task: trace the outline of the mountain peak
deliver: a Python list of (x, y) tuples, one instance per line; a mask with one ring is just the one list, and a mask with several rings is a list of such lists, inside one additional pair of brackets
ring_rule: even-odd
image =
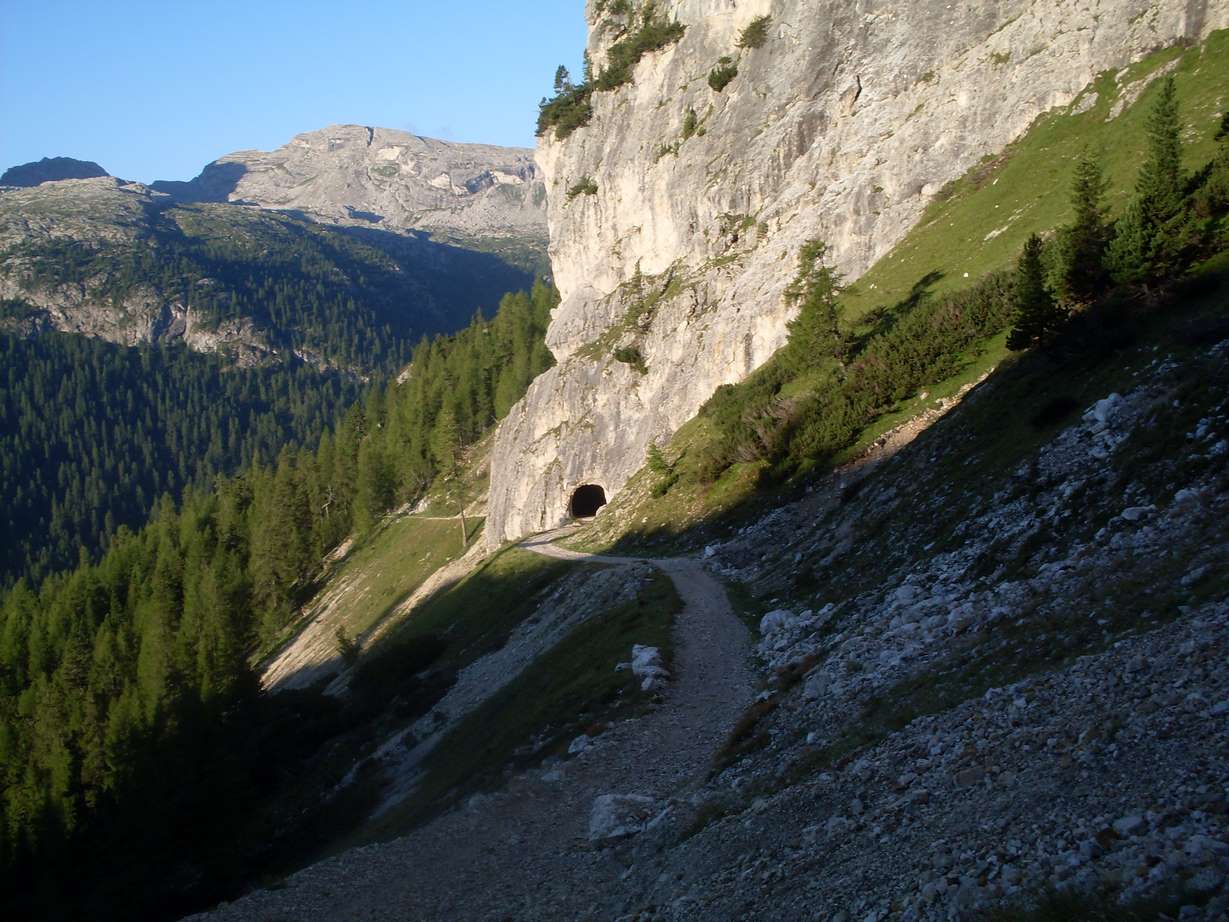
[(343, 124), (300, 133), (274, 151), (244, 150), (219, 157), (190, 182), (156, 182), (152, 186), (183, 201), (234, 202), (303, 213), (332, 223), (375, 225), (394, 231), (421, 229), (462, 237), (545, 238), (545, 188), (530, 149), (444, 141), (388, 128)]
[(69, 157), (45, 157), (38, 161), (34, 161), (12, 167), (0, 175), (0, 185), (26, 187), (36, 186), (48, 182), (70, 179), (86, 179), (110, 176), (108, 172), (95, 162), (80, 160)]

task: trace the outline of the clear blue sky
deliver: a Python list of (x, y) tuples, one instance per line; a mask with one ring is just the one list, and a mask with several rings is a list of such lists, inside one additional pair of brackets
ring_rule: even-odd
[(274, 149), (295, 134), (340, 122), (400, 129), (451, 140), (531, 146), (538, 99), (550, 92), (555, 69), (561, 62), (578, 71), (584, 40), (583, 0), (532, 0), (526, 4), (487, 0), (212, 0), (113, 0), (0, 0), (0, 169), (46, 156), (69, 156), (96, 161), (115, 176), (142, 181), (192, 178), (208, 161), (236, 149)]

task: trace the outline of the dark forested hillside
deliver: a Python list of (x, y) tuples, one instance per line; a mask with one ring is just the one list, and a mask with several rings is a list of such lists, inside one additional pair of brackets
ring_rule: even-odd
[[(332, 227), (297, 216), (234, 205), (178, 204), (143, 187), (103, 179), (0, 191), (0, 480), (7, 502), (0, 519), (7, 537), (0, 549), (0, 588), (22, 575), (35, 582), (54, 570), (77, 564), (79, 547), (93, 557), (118, 525), (143, 523), (159, 495), (237, 471), (258, 456), (271, 460), (283, 445), (314, 443), (329, 421), (361, 392), (360, 379), (382, 379), (404, 366), (422, 337), (458, 330), (480, 310), (490, 316), (503, 293), (529, 285), (533, 253), (502, 256), (376, 228)], [(85, 334), (86, 342), (54, 335), (22, 342), (52, 330)], [(132, 351), (97, 340), (144, 345)]]
[[(420, 336), (459, 330), (476, 309), (492, 310), (503, 293), (529, 285), (533, 271), (494, 255), (376, 229), (329, 227), (295, 216), (232, 205), (179, 205), (125, 190), (40, 187), (36, 202), (0, 198), (0, 279), (26, 303), (26, 320), (115, 339), (121, 330), (126, 341), (182, 339), (204, 351), (247, 352), (249, 360), (267, 360), (292, 351), (311, 362), (362, 373), (390, 371), (402, 365)], [(47, 226), (36, 233), (27, 226), (41, 220)]]
[(339, 411), (359, 395), (362, 385), (351, 376), (320, 372), (294, 360), (252, 369), (233, 368), (221, 357), (196, 354), (181, 346), (129, 348), (69, 334), (51, 334), (26, 340), (0, 333), (0, 493), (6, 498), (0, 521), (6, 539), (0, 549), (0, 586), (23, 576), (35, 583), (49, 572), (77, 564), (79, 546), (94, 556), (121, 524), (135, 527), (144, 522), (157, 498), (165, 492), (177, 497), (187, 484), (206, 484), (215, 474), (230, 474), (260, 458), (272, 458), (284, 444), (313, 442)]
[[(478, 318), (457, 335), (420, 344), (402, 380), (371, 388), (312, 448), (281, 450), (274, 464), (261, 464), (210, 489), (189, 490), (179, 506), (168, 497), (158, 502), (150, 523), (136, 534), (121, 526), (101, 561), (46, 580), (36, 591), (21, 580), (0, 599), (0, 912), (5, 918), (116, 919), (168, 917), (227, 894), (273, 850), (295, 839), (297, 828), (271, 820), (270, 807), (303, 760), (337, 732), (337, 708), (316, 698), (260, 695), (250, 658), (284, 626), (318, 579), (323, 555), (355, 530), (361, 534), (388, 509), (421, 496), (437, 476), (451, 472), (465, 446), (482, 435), (551, 361), (542, 339), (557, 294), (541, 283), (531, 293), (506, 296), (493, 320)], [(46, 343), (22, 344), (35, 364)], [(52, 430), (61, 396), (51, 393)], [(138, 352), (134, 361), (153, 361), (157, 353)], [(313, 821), (299, 811), (295, 823)]]

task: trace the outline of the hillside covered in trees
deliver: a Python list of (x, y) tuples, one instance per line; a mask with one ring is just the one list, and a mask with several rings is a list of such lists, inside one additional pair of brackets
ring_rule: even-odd
[(328, 716), (296, 717), (299, 698), (259, 694), (252, 656), (288, 622), (319, 576), (323, 555), (355, 531), (361, 537), (384, 512), (421, 496), (436, 477), (452, 472), (463, 449), (489, 429), (551, 359), (543, 343), (546, 320), (558, 296), (540, 283), (531, 292), (506, 296), (493, 320), (477, 318), (461, 333), (421, 344), (402, 379), (372, 389), (312, 447), (282, 449), (275, 463), (260, 463), (211, 489), (189, 489), (180, 505), (164, 497), (147, 526), (135, 533), (121, 526), (100, 562), (47, 580), (35, 591), (22, 580), (0, 600), (0, 855), (5, 913), (59, 918), (126, 918), (177, 912), (234, 885), (243, 870), (236, 862), (271, 834), (261, 808), (284, 780), (277, 759), (304, 757), (326, 737), (313, 736)]
[(27, 339), (0, 333), (0, 490), (7, 499), (0, 517), (6, 537), (0, 561), (0, 585), (6, 586), (22, 575), (35, 584), (48, 573), (77, 564), (79, 547), (96, 556), (120, 525), (140, 526), (161, 494), (179, 495), (186, 485), (206, 486), (215, 475), (230, 475), (261, 458), (273, 459), (283, 445), (313, 443), (329, 422), (362, 392), (362, 384), (352, 376), (320, 371), (295, 360), (254, 368), (233, 368), (223, 357), (194, 353), (180, 345), (125, 347), (82, 336), (54, 333)]
[(504, 293), (528, 286), (538, 265), (512, 264), (499, 256), (432, 241), (427, 235), (399, 234), (372, 228), (327, 226), (296, 215), (225, 204), (173, 205), (168, 196), (102, 179), (0, 192), (0, 290), (10, 299), (0, 319), (6, 327), (21, 331), (50, 327), (130, 343), (183, 339), (193, 349), (224, 352), (245, 363), (265, 362), (291, 352), (316, 365), (363, 374), (394, 371), (404, 363), (419, 337), (458, 330), (479, 307), (490, 311)]
[(529, 286), (540, 254), (497, 255), (431, 240), (427, 235), (316, 223), (302, 216), (230, 204), (180, 204), (145, 187), (104, 178), (0, 190), (0, 351), (4, 364), (0, 409), (0, 483), (8, 500), (1, 518), (9, 538), (0, 554), (0, 588), (23, 576), (32, 581), (78, 563), (80, 548), (93, 560), (119, 526), (139, 527), (163, 492), (176, 499), (186, 486), (206, 487), (215, 475), (231, 475), (260, 458), (269, 463), (283, 446), (313, 444), (330, 421), (369, 386), (404, 367), (423, 337), (456, 331), (481, 311), (490, 316), (503, 293)]

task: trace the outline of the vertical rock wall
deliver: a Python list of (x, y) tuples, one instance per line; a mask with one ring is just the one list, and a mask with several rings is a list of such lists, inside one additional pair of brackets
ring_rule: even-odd
[[(593, 96), (593, 120), (560, 142), (549, 132), (536, 153), (547, 182), (551, 265), (562, 296), (547, 337), (560, 364), (539, 377), (501, 425), (494, 446), (487, 538), (493, 544), (561, 523), (576, 485), (597, 482), (612, 497), (643, 462), (648, 443), (668, 436), (692, 416), (718, 385), (739, 381), (784, 343), (788, 313), (782, 297), (804, 240), (823, 236), (846, 278), (853, 280), (907, 233), (938, 189), (1021, 134), (1041, 112), (1068, 104), (1098, 74), (1168, 45), (1229, 26), (1229, 0), (987, 0), (974, 3), (868, 0), (658, 0), (658, 9), (687, 26), (681, 41), (641, 59), (632, 84)], [(625, 20), (589, 0), (590, 53), (599, 66)], [(764, 47), (740, 51), (734, 46), (743, 27), (764, 14), (772, 17)], [(736, 58), (739, 74), (721, 93), (709, 88), (707, 74), (724, 54)], [(681, 126), (693, 108), (703, 130), (684, 140)], [(643, 366), (614, 358), (618, 347), (638, 350)], [(585, 179), (597, 190), (568, 196)]]

